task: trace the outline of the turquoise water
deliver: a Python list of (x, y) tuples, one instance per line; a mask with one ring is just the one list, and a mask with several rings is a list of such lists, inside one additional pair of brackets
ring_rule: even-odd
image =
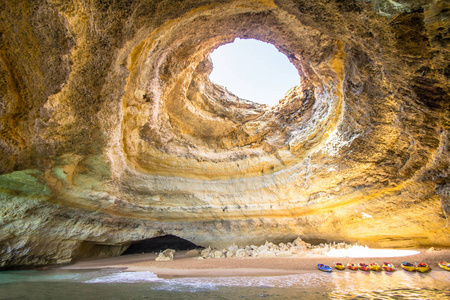
[(216, 277), (163, 279), (150, 272), (128, 272), (117, 270), (94, 270), (86, 271), (49, 270), (45, 271), (14, 271), (0, 272), (0, 299), (157, 299), (258, 299), (262, 298), (277, 299), (450, 299), (450, 272), (434, 270), (428, 274), (410, 273), (401, 270), (393, 273), (337, 272), (328, 273), (314, 272), (306, 272), (300, 275), (248, 277)]

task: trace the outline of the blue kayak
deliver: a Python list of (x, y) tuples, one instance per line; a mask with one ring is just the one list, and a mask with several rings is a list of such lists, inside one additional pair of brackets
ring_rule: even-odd
[(331, 272), (332, 270), (332, 268), (326, 265), (322, 264), (318, 264), (317, 267), (320, 270), (326, 272)]

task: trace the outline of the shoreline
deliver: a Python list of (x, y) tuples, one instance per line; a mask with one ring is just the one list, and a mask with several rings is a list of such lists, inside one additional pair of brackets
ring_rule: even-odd
[(334, 272), (365, 272), (363, 271), (352, 271), (347, 269), (340, 271), (334, 269), (334, 263), (340, 262), (346, 265), (349, 262), (357, 263), (362, 262), (367, 263), (376, 262), (381, 265), (384, 261), (394, 264), (397, 270), (403, 271), (400, 266), (402, 261), (417, 262), (424, 262), (430, 265), (431, 271), (444, 271), (438, 265), (438, 261), (450, 261), (450, 249), (427, 251), (423, 249), (415, 249), (419, 254), (409, 256), (389, 257), (363, 257), (359, 258), (345, 257), (330, 257), (323, 255), (317, 255), (305, 257), (294, 256), (290, 257), (280, 257), (260, 258), (256, 257), (240, 258), (220, 258), (200, 259), (196, 257), (186, 257), (186, 251), (177, 251), (173, 261), (155, 261), (157, 254), (153, 253), (128, 255), (109, 258), (91, 259), (79, 261), (73, 264), (56, 268), (63, 270), (113, 269), (121, 269), (128, 272), (141, 272), (146, 271), (154, 273), (160, 278), (191, 277), (221, 277), (244, 276), (280, 276), (301, 274), (307, 272), (322, 272), (317, 269), (317, 264), (321, 263), (331, 266)]

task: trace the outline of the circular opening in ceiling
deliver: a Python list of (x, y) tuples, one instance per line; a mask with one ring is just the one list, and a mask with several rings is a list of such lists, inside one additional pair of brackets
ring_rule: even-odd
[(241, 39), (237, 38), (233, 43), (226, 44), (219, 47), (210, 54), (213, 65), (213, 69), (209, 77), (211, 81), (225, 87), (231, 92), (240, 98), (267, 105), (276, 105), (285, 95), (288, 91), (300, 83), (300, 77), (296, 68), (283, 53), (279, 52), (276, 47), (268, 43), (253, 39)]

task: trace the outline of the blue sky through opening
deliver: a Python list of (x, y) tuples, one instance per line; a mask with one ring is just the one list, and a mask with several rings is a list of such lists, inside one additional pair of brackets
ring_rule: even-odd
[(213, 70), (209, 76), (210, 80), (220, 85), (224, 86), (231, 92), (241, 98), (255, 102), (270, 105), (276, 105), (284, 96), (287, 91), (300, 83), (300, 78), (298, 72), (285, 55), (278, 51), (273, 45), (253, 39), (241, 39), (237, 38), (233, 43), (226, 44), (219, 47), (210, 54), (213, 64)]

